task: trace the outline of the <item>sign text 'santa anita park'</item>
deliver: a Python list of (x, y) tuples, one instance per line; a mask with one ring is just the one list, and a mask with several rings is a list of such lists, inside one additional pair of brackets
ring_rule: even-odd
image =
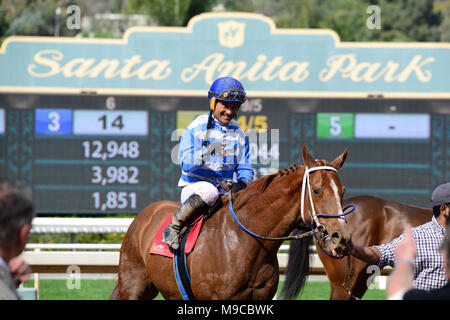
[(450, 43), (358, 43), (342, 42), (334, 31), (322, 29), (278, 29), (270, 18), (258, 14), (242, 13), (206, 13), (194, 17), (186, 27), (137, 27), (129, 29), (121, 39), (94, 39), (39, 37), (10, 37), (5, 40), (0, 49), (0, 92), (35, 93), (68, 93), (93, 92), (100, 94), (177, 95), (203, 96), (211, 83), (219, 76), (233, 76), (243, 82), (249, 95), (267, 97), (366, 97), (371, 94), (382, 94), (386, 97), (417, 97), (450, 98)]

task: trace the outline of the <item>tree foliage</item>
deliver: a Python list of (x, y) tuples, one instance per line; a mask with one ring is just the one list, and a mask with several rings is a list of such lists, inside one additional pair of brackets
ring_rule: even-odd
[[(64, 24), (62, 18), (65, 14), (65, 8), (71, 4), (76, 3), (73, 1), (65, 1), (63, 8), (59, 16), (56, 15), (56, 9), (61, 3), (57, 1), (33, 0), (1, 0), (0, 4), (0, 31), (4, 31), (1, 35), (28, 35), (51, 36), (55, 35), (55, 27), (59, 30), (61, 35), (73, 36), (74, 32), (64, 28)], [(2, 29), (2, 21), (4, 25)]]
[[(305, 0), (301, 1), (281, 0), (276, 1), (252, 0), (239, 1), (231, 0), (224, 0), (223, 3), (228, 10), (259, 12), (271, 16), (279, 28), (326, 28), (334, 30), (338, 33), (342, 41), (440, 41), (439, 30), (442, 19), (441, 13), (433, 7), (433, 0), (321, 0)], [(366, 23), (371, 14), (366, 11), (370, 5), (379, 5), (381, 16), (381, 29), (369, 29)], [(268, 10), (267, 2), (271, 2), (269, 15), (261, 10), (261, 2), (266, 4), (262, 7)]]
[(450, 4), (443, 12), (443, 18), (440, 27), (440, 41), (449, 42), (450, 42)]
[(211, 9), (214, 0), (129, 0), (126, 5), (124, 11), (128, 13), (147, 13), (158, 25), (169, 26), (179, 26), (186, 25), (193, 16)]
[[(127, 0), (98, 0), (94, 1), (84, 0), (0, 0), (0, 38), (9, 35), (54, 35), (56, 18), (55, 9), (59, 6), (64, 9), (71, 4), (81, 5), (83, 14), (107, 13), (142, 14), (148, 15), (152, 24), (167, 26), (184, 26), (194, 16), (200, 13), (210, 11), (220, 5), (227, 11), (244, 11), (260, 13), (273, 18), (278, 28), (327, 28), (337, 31), (342, 41), (450, 41), (450, 0), (441, 1), (438, 3), (448, 2), (447, 8), (435, 5), (435, 0), (302, 0), (295, 1), (289, 0)], [(371, 29), (367, 27), (367, 20), (370, 16), (366, 9), (371, 5), (378, 5), (381, 11), (381, 29)], [(62, 20), (58, 24), (61, 36), (73, 36), (75, 32), (64, 28), (64, 24)]]

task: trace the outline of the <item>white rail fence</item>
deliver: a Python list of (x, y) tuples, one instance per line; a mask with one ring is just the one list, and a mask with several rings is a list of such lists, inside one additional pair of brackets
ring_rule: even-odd
[[(38, 273), (66, 273), (69, 266), (76, 266), (80, 269), (82, 273), (116, 273), (118, 268), (119, 260), (119, 253), (121, 244), (110, 244), (94, 243), (90, 244), (70, 243), (56, 243), (44, 244), (28, 243), (22, 255), (24, 259), (31, 267), (33, 272)], [(44, 218), (36, 217), (32, 223), (32, 233), (67, 233), (71, 234), (86, 233), (126, 233), (127, 230), (133, 219), (131, 218)]]
[[(119, 261), (119, 253), (121, 244), (99, 244), (61, 243), (42, 244), (30, 243), (26, 245), (26, 249), (22, 255), (24, 259), (31, 267), (34, 273), (66, 273), (68, 266), (78, 266), (82, 273), (117, 273)], [(133, 220), (132, 218), (42, 218), (38, 217), (33, 220), (31, 233), (38, 233), (125, 233)], [(317, 254), (313, 253), (311, 257), (310, 269), (312, 274), (324, 274), (323, 266)], [(278, 259), (281, 271), (284, 271), (287, 265), (287, 252), (290, 245), (282, 245), (278, 254)]]
[[(67, 273), (69, 278), (74, 269), (83, 274), (95, 273), (99, 274), (108, 273), (117, 274), (121, 244), (85, 243), (50, 243), (46, 244), (28, 243), (22, 257), (31, 267), (34, 274), (34, 297), (39, 299), (39, 284), (40, 274), (53, 273)], [(132, 218), (42, 218), (38, 217), (33, 220), (31, 233), (68, 233), (72, 234), (85, 233), (125, 233), (133, 220)], [(311, 246), (310, 265), (310, 274), (317, 275), (325, 275), (324, 267), (315, 250), (315, 246)], [(281, 272), (283, 273), (287, 265), (289, 245), (282, 245), (277, 255)], [(384, 269), (381, 276), (376, 276), (377, 289), (386, 289), (386, 276), (392, 269)], [(30, 290), (23, 287), (22, 290)]]
[[(50, 243), (46, 244), (28, 243), (22, 257), (31, 267), (34, 274), (34, 293), (27, 293), (28, 288), (22, 288), (24, 294), (29, 294), (30, 299), (39, 299), (39, 284), (40, 274), (53, 273), (66, 273), (70, 278), (74, 269), (83, 274), (95, 273), (100, 274), (114, 274), (118, 272), (119, 258), (121, 244), (85, 243)], [(33, 220), (31, 233), (67, 233), (71, 234), (86, 233), (126, 233), (133, 219), (129, 218), (44, 218), (38, 217)], [(312, 244), (310, 259), (310, 275), (325, 275), (325, 270), (314, 246)], [(287, 265), (289, 245), (282, 245), (277, 255), (281, 273), (285, 271)], [(388, 268), (383, 270), (381, 275), (375, 278), (378, 289), (386, 289), (386, 276), (392, 270)]]

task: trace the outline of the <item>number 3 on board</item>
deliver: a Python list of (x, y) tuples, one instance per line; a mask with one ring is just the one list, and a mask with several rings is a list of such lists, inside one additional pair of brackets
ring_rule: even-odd
[(72, 110), (66, 109), (36, 109), (35, 114), (35, 130), (36, 134), (49, 135), (68, 135), (72, 134)]
[(51, 122), (48, 125), (48, 130), (52, 132), (57, 132), (61, 128), (60, 119), (61, 118), (59, 113), (55, 111), (53, 111), (48, 114), (48, 117)]

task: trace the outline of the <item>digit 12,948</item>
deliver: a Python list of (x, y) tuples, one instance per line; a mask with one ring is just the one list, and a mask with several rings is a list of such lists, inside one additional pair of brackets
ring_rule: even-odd
[(100, 159), (104, 160), (116, 158), (131, 159), (135, 159), (140, 156), (139, 141), (117, 141), (113, 140), (105, 142), (98, 140), (93, 140), (91, 141), (82, 141), (83, 154), (84, 158)]

